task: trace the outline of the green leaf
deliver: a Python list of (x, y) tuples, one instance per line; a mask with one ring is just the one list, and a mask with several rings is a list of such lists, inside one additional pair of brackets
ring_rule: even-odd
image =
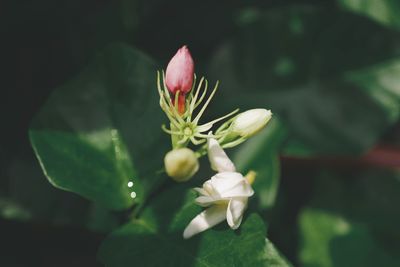
[(220, 267), (227, 266), (289, 266), (269, 242), (265, 238), (265, 227), (262, 221), (258, 216), (253, 214), (246, 218), (239, 231), (233, 231), (229, 229), (212, 229), (205, 232), (198, 236), (188, 240), (183, 240), (182, 236), (182, 232), (165, 234), (159, 234), (152, 226), (141, 220), (130, 223), (113, 232), (104, 242), (100, 248), (99, 255), (99, 260), (107, 266), (114, 267), (131, 265), (150, 266), (216, 266)]
[(113, 267), (133, 265), (146, 266), (216, 266), (220, 267), (227, 266), (289, 266), (285, 259), (281, 257), (272, 244), (265, 238), (266, 230), (263, 222), (258, 215), (252, 214), (245, 217), (239, 230), (233, 231), (224, 223), (206, 231), (188, 240), (182, 238), (183, 229), (201, 209), (193, 203), (196, 194), (190, 191), (186, 196), (182, 195), (185, 185), (179, 185), (158, 195), (154, 202), (142, 213), (142, 218), (131, 222), (116, 230), (107, 237), (100, 248), (98, 256), (99, 260), (107, 266)]
[(233, 159), (238, 170), (245, 175), (249, 171), (256, 171), (256, 178), (252, 186), (255, 191), (255, 196), (258, 200), (258, 206), (262, 209), (273, 207), (279, 189), (280, 171), (279, 152), (283, 142), (286, 138), (286, 130), (278, 118), (274, 117), (267, 125), (265, 129), (255, 136), (249, 139), (236, 150)]
[(390, 123), (396, 123), (400, 114), (400, 80), (399, 76), (400, 70), (400, 58), (396, 58), (358, 71), (346, 73), (346, 78), (350, 81), (358, 85), (380, 106), (384, 107), (385, 115)]
[(400, 3), (395, 0), (382, 0), (378, 1), (374, 0), (337, 0), (342, 7), (357, 13), (367, 16), (376, 21), (384, 25), (392, 27), (398, 29), (400, 28), (400, 14), (399, 16), (400, 8)]
[[(255, 12), (250, 20), (238, 20), (238, 34), (231, 40), (222, 45), (213, 58), (210, 68), (213, 75), (222, 81), (221, 87), (226, 95), (224, 105), (248, 108), (257, 106), (270, 108), (274, 114), (278, 114), (289, 131), (289, 141), (285, 149), (285, 153), (295, 153), (299, 155), (320, 154), (358, 154), (364, 152), (374, 145), (378, 139), (399, 117), (397, 110), (400, 99), (397, 93), (390, 95), (394, 98), (389, 102), (387, 92), (392, 90), (400, 71), (394, 67), (398, 63), (389, 61), (398, 57), (399, 34), (361, 17), (337, 11), (307, 6), (295, 6), (286, 8), (278, 8), (263, 12)], [(386, 79), (375, 79), (373, 90), (367, 89), (367, 77), (377, 77), (390, 76), (393, 82), (389, 84)], [(357, 73), (358, 81), (348, 78), (351, 73)], [(379, 68), (366, 69), (366, 66), (372, 66), (382, 64)], [(378, 95), (382, 100), (377, 100)]]
[[(75, 192), (101, 204), (109, 207), (119, 209), (128, 207), (132, 201), (129, 196), (129, 191), (126, 185), (131, 177), (134, 177), (133, 167), (125, 171), (118, 168), (119, 161), (113, 153), (113, 146), (111, 145), (104, 150), (98, 150), (84, 140), (79, 140), (74, 134), (45, 130), (31, 130), (31, 140), (40, 161), (47, 177), (52, 184), (57, 187), (64, 190)], [(111, 128), (108, 133), (109, 138), (106, 137), (107, 133), (104, 133), (105, 137), (101, 137), (101, 140), (108, 141), (112, 139)]]
[(291, 265), (286, 259), (286, 258), (282, 256), (272, 243), (273, 242), (269, 241), (266, 237), (265, 251), (264, 258), (265, 263), (265, 267), (269, 266), (270, 267), (276, 267), (280, 266), (285, 267), (290, 267)]
[[(400, 223), (400, 214), (397, 210), (393, 208), (392, 203), (396, 203), (400, 202), (400, 182), (399, 175), (396, 171), (378, 170), (367, 169), (356, 174), (352, 172), (348, 173), (339, 172), (323, 173), (318, 176), (318, 180), (315, 186), (315, 193), (311, 202), (312, 207), (327, 210), (331, 212), (343, 215), (343, 217), (366, 224), (375, 231), (385, 235), (400, 238), (400, 230), (398, 226)], [(338, 177), (342, 178), (339, 181)]]
[(400, 262), (400, 258), (389, 253), (375, 240), (373, 235), (365, 225), (351, 222), (338, 215), (311, 209), (303, 211), (300, 217), (300, 228), (302, 240), (300, 251), (300, 259), (303, 266), (318, 266), (322, 267), (339, 266), (347, 266), (351, 267), (358, 266), (388, 266), (399, 266)]
[[(142, 201), (148, 189), (157, 177), (153, 173), (162, 166), (162, 153), (153, 153), (165, 149), (160, 143), (161, 135), (160, 126), (162, 121), (161, 113), (158, 109), (158, 98), (155, 83), (156, 66), (150, 59), (141, 53), (125, 45), (113, 45), (104, 50), (81, 74), (71, 81), (55, 90), (33, 121), (30, 131), (30, 140), (46, 176), (53, 185), (64, 190), (71, 191), (112, 209), (123, 209), (132, 205), (133, 201), (130, 197), (130, 192), (134, 190), (137, 194), (136, 202)], [(135, 187), (127, 188), (128, 181), (133, 181)]]
[(1, 188), (5, 191), (0, 195), (0, 217), (5, 219), (52, 224), (59, 226), (87, 227), (92, 231), (108, 232), (119, 225), (118, 214), (69, 192), (63, 192), (55, 188), (48, 182), (39, 165), (32, 151), (23, 153), (18, 151), (16, 156), (12, 159), (5, 170), (8, 184)]
[[(400, 248), (400, 232), (398, 226), (400, 222), (400, 214), (393, 204), (399, 202), (400, 183), (398, 173), (385, 171), (369, 170), (356, 174), (352, 172), (347, 174), (342, 172), (321, 174), (318, 178), (316, 187), (314, 189), (315, 193), (308, 207), (301, 212), (300, 219), (300, 235), (302, 241), (300, 247), (300, 260), (304, 266), (398, 266), (400, 262), (398, 252)], [(340, 180), (336, 177), (340, 175)]]

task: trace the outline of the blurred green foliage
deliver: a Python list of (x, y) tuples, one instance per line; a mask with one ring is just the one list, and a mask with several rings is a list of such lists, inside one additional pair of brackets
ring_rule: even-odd
[(369, 18), (375, 20), (380, 23), (384, 25), (398, 29), (400, 26), (400, 19), (398, 14), (400, 11), (400, 4), (398, 1), (392, 0), (377, 1), (371, 0), (338, 0), (339, 4), (345, 9), (350, 10), (356, 13), (364, 15)]
[[(233, 266), (288, 266), (285, 256), (296, 266), (399, 266), (399, 214), (395, 207), (400, 191), (400, 180), (396, 171), (379, 170), (373, 166), (366, 168), (323, 168), (316, 163), (312, 168), (300, 168), (280, 162), (280, 155), (305, 158), (324, 156), (361, 156), (379, 143), (399, 145), (398, 130), (400, 111), (400, 4), (393, 0), (281, 1), (204, 1), (195, 5), (187, 1), (123, 0), (111, 3), (104, 1), (40, 1), (5, 2), (0, 27), (5, 37), (5, 51), (12, 51), (2, 59), (16, 70), (3, 80), (9, 99), (2, 107), (3, 120), (9, 131), (3, 131), (0, 147), (0, 216), (8, 220), (35, 221), (82, 226), (96, 231), (111, 232), (101, 247), (97, 258), (108, 266), (125, 266), (141, 262), (141, 266)], [(212, 174), (203, 169), (190, 183), (176, 187), (159, 172), (164, 154), (168, 149), (168, 138), (160, 131), (160, 124), (167, 122), (158, 106), (155, 69), (165, 68), (170, 57), (183, 44), (188, 44), (196, 63), (196, 73), (221, 82), (220, 88), (205, 116), (211, 118), (237, 107), (243, 109), (259, 107), (272, 109), (274, 118), (263, 132), (236, 149), (228, 150), (241, 172), (256, 170), (258, 174), (254, 187), (256, 191), (240, 231), (233, 232), (222, 225), (188, 241), (181, 240), (182, 229), (199, 210), (193, 203), (193, 192), (184, 195), (191, 187), (199, 185)], [(139, 219), (134, 221), (128, 219), (131, 205), (139, 205)], [(28, 134), (42, 170), (28, 145), (27, 125), (34, 115)], [(134, 201), (128, 195), (133, 189), (138, 194)], [(54, 186), (76, 194), (53, 189), (45, 178)], [(134, 188), (127, 188), (127, 181), (134, 181)], [(162, 183), (162, 190), (152, 191)], [(209, 166), (205, 159), (200, 165)]]
[[(299, 220), (300, 232), (302, 240), (299, 253), (300, 258), (305, 266), (398, 266), (400, 262), (398, 254), (400, 247), (400, 233), (398, 226), (400, 219), (399, 212), (392, 205), (399, 202), (399, 194), (400, 186), (398, 173), (379, 171), (368, 171), (358, 178), (350, 177), (346, 174), (336, 172), (332, 173), (322, 172), (319, 176), (314, 195), (309, 208), (304, 209), (300, 215)], [(344, 176), (343, 179), (352, 179), (348, 184), (331, 178), (335, 175)]]

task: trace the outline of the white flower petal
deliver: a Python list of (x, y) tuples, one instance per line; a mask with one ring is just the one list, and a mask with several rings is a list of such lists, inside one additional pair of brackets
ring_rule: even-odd
[(214, 192), (220, 194), (230, 189), (236, 185), (237, 184), (244, 180), (244, 178), (240, 173), (236, 172), (220, 172), (222, 173), (218, 173), (215, 175), (209, 180)]
[(213, 195), (215, 199), (225, 199), (231, 197), (248, 197), (254, 194), (254, 192), (251, 187), (246, 180), (240, 173), (234, 172), (223, 172), (215, 175), (210, 179), (212, 187), (214, 192), (218, 194), (218, 196)]
[(213, 138), (208, 138), (208, 155), (211, 166), (212, 169), (218, 172), (235, 172), (236, 170), (234, 165), (220, 146), (218, 142), (218, 141)]
[(223, 199), (237, 197), (249, 197), (253, 195), (254, 193), (253, 189), (252, 188), (248, 183), (246, 180), (242, 180), (242, 181), (236, 184), (235, 185), (235, 186), (221, 193), (220, 196)]
[(229, 225), (232, 229), (236, 229), (240, 226), (243, 216), (243, 214), (247, 206), (248, 199), (246, 197), (244, 198), (235, 198), (230, 201), (227, 210), (226, 218)]
[(192, 189), (194, 189), (194, 190), (200, 194), (205, 196), (209, 196), (209, 193), (205, 190), (203, 188), (197, 187)]
[(227, 206), (225, 205), (215, 205), (205, 210), (196, 216), (188, 225), (185, 229), (182, 236), (186, 239), (190, 238), (192, 236), (208, 229), (225, 220), (226, 216), (226, 212)]
[(212, 204), (216, 201), (215, 199), (209, 196), (200, 196), (195, 199), (196, 204), (197, 204), (203, 207), (206, 207)]
[(207, 194), (207, 195), (212, 196), (219, 194), (215, 191), (211, 181), (211, 179), (203, 183), (203, 188)]

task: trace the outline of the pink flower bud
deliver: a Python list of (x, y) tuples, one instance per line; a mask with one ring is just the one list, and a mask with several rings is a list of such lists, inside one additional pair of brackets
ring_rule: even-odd
[(175, 55), (170, 61), (167, 67), (166, 72), (166, 85), (168, 89), (171, 93), (175, 95), (177, 91), (180, 91), (180, 95), (184, 95), (190, 91), (192, 87), (193, 83), (194, 75), (194, 63), (190, 53), (187, 47), (183, 45), (183, 47), (179, 49)]

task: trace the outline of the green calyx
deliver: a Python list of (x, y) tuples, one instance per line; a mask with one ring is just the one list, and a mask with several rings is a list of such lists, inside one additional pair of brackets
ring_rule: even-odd
[[(209, 133), (215, 123), (222, 121), (236, 114), (240, 110), (237, 109), (230, 113), (209, 122), (201, 124), (199, 122), (202, 116), (216, 92), (218, 87), (218, 81), (206, 100), (206, 96), (208, 87), (208, 82), (204, 77), (202, 77), (196, 87), (196, 75), (195, 77), (192, 90), (185, 97), (185, 110), (183, 114), (179, 114), (177, 106), (177, 103), (173, 103), (171, 96), (165, 84), (165, 76), (162, 72), (163, 82), (163, 86), (161, 86), (161, 76), (159, 71), (157, 74), (157, 80), (158, 90), (160, 97), (160, 106), (170, 121), (170, 130), (163, 124), (162, 128), (165, 132), (171, 135), (172, 145), (173, 148), (180, 148), (188, 146), (190, 142), (194, 145), (201, 145), (206, 142), (207, 138), (212, 137), (218, 139), (224, 138), (228, 133), (227, 131), (229, 128), (222, 130), (215, 134)], [(175, 102), (176, 102), (180, 93), (179, 91), (175, 97)], [(224, 123), (231, 122), (230, 118), (229, 120)]]

